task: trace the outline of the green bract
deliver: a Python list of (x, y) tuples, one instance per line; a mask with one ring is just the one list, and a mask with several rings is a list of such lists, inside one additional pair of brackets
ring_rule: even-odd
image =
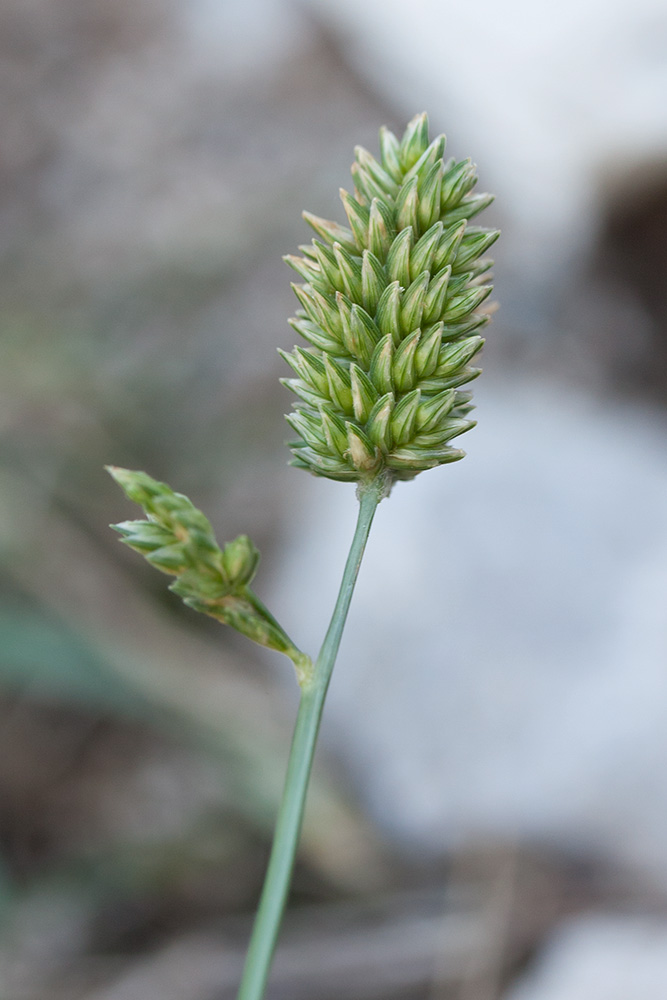
[(400, 142), (387, 128), (380, 131), (381, 160), (357, 146), (353, 165), (354, 195), (341, 191), (348, 227), (303, 213), (320, 238), (301, 248), (304, 256), (285, 258), (305, 281), (293, 287), (302, 307), (290, 323), (310, 345), (282, 354), (297, 376), (282, 381), (300, 398), (287, 419), (300, 438), (290, 443), (294, 465), (339, 481), (363, 481), (387, 474), (389, 479), (410, 479), (423, 470), (459, 459), (465, 454), (448, 442), (472, 427), (470, 393), (459, 389), (480, 374), (470, 363), (484, 344), (478, 333), (491, 317), (481, 307), (493, 287), (485, 281), (493, 262), (483, 256), (500, 232), (469, 225), (469, 220), (492, 202), (491, 194), (472, 195), (477, 178), (471, 161), (444, 160), (445, 135), (429, 143), (427, 115), (415, 116)]
[(123, 542), (144, 556), (154, 567), (176, 578), (170, 589), (181, 597), (187, 606), (207, 614), (228, 625), (260, 644), (284, 653), (292, 659), (301, 680), (310, 673), (310, 659), (300, 652), (250, 588), (261, 556), (247, 536), (241, 535), (220, 550), (209, 521), (188, 498), (142, 472), (108, 466), (109, 472), (131, 500), (143, 507), (148, 520), (126, 521), (112, 526), (122, 537)]

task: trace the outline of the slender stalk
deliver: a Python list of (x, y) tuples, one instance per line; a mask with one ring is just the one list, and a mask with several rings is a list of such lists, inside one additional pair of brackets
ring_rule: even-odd
[(288, 764), (286, 779), (275, 831), (273, 845), (237, 1000), (262, 1000), (287, 899), (302, 823), (308, 786), (325, 699), (359, 569), (377, 505), (386, 493), (384, 484), (377, 480), (359, 488), (360, 507), (355, 531), (331, 621), (311, 677), (302, 684), (302, 692)]

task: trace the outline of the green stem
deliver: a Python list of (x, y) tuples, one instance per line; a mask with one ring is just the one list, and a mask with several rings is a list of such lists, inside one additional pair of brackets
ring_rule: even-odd
[(386, 493), (383, 483), (377, 481), (359, 487), (360, 506), (357, 523), (333, 615), (311, 678), (304, 682), (289, 759), (284, 789), (278, 815), (273, 845), (237, 1000), (262, 1000), (286, 903), (301, 829), (307, 791), (325, 699), (363, 554), (377, 505)]
[(258, 613), (262, 617), (271, 624), (284, 641), (282, 646), (266, 644), (268, 648), (278, 649), (291, 659), (295, 668), (298, 682), (302, 688), (313, 676), (313, 665), (309, 656), (299, 650), (258, 597), (250, 588), (246, 587), (244, 591), (244, 597)]

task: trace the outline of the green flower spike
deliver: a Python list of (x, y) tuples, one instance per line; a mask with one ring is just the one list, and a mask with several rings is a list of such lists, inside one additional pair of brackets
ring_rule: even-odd
[(352, 168), (355, 194), (341, 191), (348, 227), (304, 213), (319, 238), (301, 249), (305, 256), (284, 258), (305, 281), (293, 287), (302, 307), (290, 324), (310, 345), (282, 355), (297, 377), (282, 380), (300, 399), (286, 419), (300, 437), (291, 443), (292, 464), (335, 480), (365, 482), (384, 476), (389, 487), (394, 479), (412, 479), (418, 472), (462, 458), (464, 453), (449, 442), (472, 427), (470, 393), (459, 389), (480, 373), (471, 363), (484, 343), (479, 333), (491, 316), (481, 308), (493, 287), (485, 282), (493, 262), (483, 257), (500, 232), (469, 225), (469, 220), (490, 204), (492, 195), (471, 193), (478, 179), (471, 161), (444, 160), (445, 135), (429, 143), (427, 115), (421, 114), (412, 119), (400, 141), (387, 129), (380, 130), (380, 161), (358, 146)]
[(177, 578), (169, 588), (181, 597), (186, 605), (232, 627), (261, 645), (284, 653), (293, 661), (300, 684), (309, 678), (312, 671), (311, 659), (297, 648), (250, 588), (261, 556), (247, 536), (241, 535), (220, 550), (209, 521), (186, 497), (144, 473), (115, 467), (106, 467), (130, 500), (143, 507), (147, 520), (127, 521), (112, 526), (122, 537), (123, 542), (142, 555), (156, 568)]

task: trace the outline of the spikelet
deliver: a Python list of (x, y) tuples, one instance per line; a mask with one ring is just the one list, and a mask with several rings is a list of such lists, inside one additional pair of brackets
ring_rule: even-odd
[(500, 232), (469, 225), (469, 220), (490, 204), (492, 195), (472, 193), (478, 177), (471, 161), (444, 160), (445, 138), (442, 134), (429, 143), (427, 115), (421, 113), (410, 122), (400, 142), (387, 128), (380, 129), (380, 161), (358, 146), (352, 170), (355, 192), (340, 191), (348, 226), (303, 213), (317, 235), (310, 246), (302, 247), (303, 257), (285, 257), (304, 282), (293, 286), (301, 307), (290, 324), (309, 344), (282, 355), (296, 376), (283, 381), (299, 398), (287, 419), (299, 438), (291, 442), (292, 464), (322, 476), (342, 481), (369, 481), (382, 474), (389, 479), (410, 479), (423, 470), (460, 459), (465, 454), (449, 442), (472, 427), (470, 394), (460, 389), (480, 373), (471, 363), (484, 343), (480, 332), (491, 316), (482, 306), (493, 287), (485, 281), (493, 262), (483, 257)]
[(176, 578), (170, 589), (181, 597), (185, 604), (230, 626), (261, 645), (284, 653), (292, 659), (301, 683), (310, 676), (312, 666), (309, 658), (300, 652), (250, 588), (259, 562), (259, 552), (247, 536), (241, 535), (220, 549), (210, 523), (188, 498), (142, 472), (113, 467), (106, 468), (129, 499), (143, 507), (147, 519), (123, 522), (112, 526), (122, 537), (123, 542), (142, 555), (157, 569)]

